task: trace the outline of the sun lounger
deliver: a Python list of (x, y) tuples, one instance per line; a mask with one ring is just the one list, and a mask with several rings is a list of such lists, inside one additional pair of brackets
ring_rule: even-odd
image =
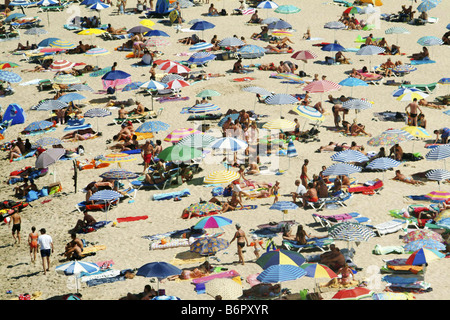
[(354, 193), (373, 194), (379, 194), (379, 193), (383, 188), (383, 182), (379, 179), (375, 179), (374, 181), (370, 181), (374, 183), (372, 183), (356, 184), (347, 189), (349, 193)]
[(404, 248), (401, 246), (381, 246), (377, 244), (372, 252), (372, 253), (376, 255), (380, 255), (393, 254), (391, 253), (398, 254), (404, 254), (405, 252)]
[(192, 283), (196, 284), (205, 283), (214, 279), (221, 278), (233, 278), (241, 275), (236, 271), (234, 270), (228, 270), (230, 271), (226, 271), (218, 273), (203, 277), (199, 278), (196, 278), (192, 279)]
[(83, 201), (75, 205), (75, 208), (81, 213), (86, 210), (87, 211), (107, 211), (114, 207), (117, 203), (119, 201), (115, 200), (113, 201), (97, 201), (93, 203), (95, 204), (89, 204), (88, 205), (86, 201)]
[(179, 175), (179, 171), (178, 169), (174, 169), (173, 171), (172, 169), (168, 178), (162, 182), (157, 184), (150, 184), (144, 181), (140, 180), (135, 180), (131, 182), (131, 185), (135, 188), (139, 190), (142, 188), (155, 188), (158, 190), (163, 190), (171, 186), (171, 185), (175, 180), (176, 182)]
[(185, 247), (189, 247), (196, 239), (195, 240), (185, 239), (171, 239), (171, 240), (167, 242), (162, 241), (164, 242), (159, 241), (151, 243), (149, 246), (149, 250), (155, 250), (171, 248)]
[(282, 245), (288, 250), (296, 251), (299, 252), (304, 249), (318, 249), (324, 252), (326, 251), (326, 247), (334, 243), (334, 239), (330, 238), (324, 238), (320, 239), (314, 238), (310, 238), (312, 239), (307, 239), (307, 244), (303, 245), (300, 245), (295, 242), (297, 241), (289, 240), (284, 240), (282, 241)]
[(347, 206), (344, 202), (352, 198), (352, 194), (344, 192), (336, 196), (327, 198), (321, 198), (316, 202), (312, 202), (308, 201), (307, 206), (311, 207), (314, 209), (319, 210), (323, 210), (324, 206), (333, 205), (339, 205), (343, 207)]
[(331, 215), (321, 215), (316, 213), (312, 214), (313, 218), (316, 222), (320, 223), (322, 227), (330, 227), (335, 224), (338, 223), (346, 221), (349, 222), (365, 223), (370, 222), (370, 218), (362, 217), (359, 213), (353, 212), (352, 213), (348, 213)]
[(406, 219), (394, 219), (389, 221), (378, 224), (372, 226), (376, 234), (381, 237), (382, 236), (387, 234), (394, 233), (407, 227), (408, 223)]
[(438, 84), (436, 81), (435, 83), (425, 84), (408, 84), (410, 85), (405, 84), (401, 85), (401, 87), (406, 88), (415, 88), (426, 92), (430, 94), (435, 90)]

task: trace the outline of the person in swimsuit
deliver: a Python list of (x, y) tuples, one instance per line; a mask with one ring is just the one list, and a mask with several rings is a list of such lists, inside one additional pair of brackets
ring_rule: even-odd
[(235, 226), (237, 230), (233, 238), (230, 242), (230, 244), (235, 240), (237, 240), (237, 251), (239, 258), (239, 262), (243, 265), (245, 265), (242, 249), (246, 246), (245, 245), (249, 246), (248, 240), (245, 233), (241, 228), (241, 226), (238, 222)]
[(83, 251), (83, 242), (78, 238), (77, 237), (76, 233), (72, 232), (71, 235), (71, 239), (72, 239), (66, 246), (64, 254), (67, 259), (71, 259), (72, 258), (76, 259), (80, 259)]
[[(12, 221), (12, 236), (16, 243), (17, 241), (20, 246), (20, 238), (21, 222), (21, 218), (17, 209), (15, 207), (14, 212), (10, 217), (9, 225), (10, 223), (10, 226)], [(17, 234), (17, 239), (16, 237)]]
[(424, 182), (417, 180), (415, 180), (411, 177), (407, 177), (400, 172), (400, 170), (396, 170), (395, 175), (396, 176), (392, 179), (395, 180), (396, 180), (410, 184), (416, 185), (419, 184), (424, 184)]
[(306, 193), (302, 196), (303, 198), (303, 207), (306, 208), (309, 201), (310, 202), (316, 202), (319, 200), (317, 191), (314, 187), (314, 185), (312, 182), (308, 184), (308, 189)]
[[(417, 126), (417, 122), (418, 114), (417, 110), (419, 110), (421, 114), (422, 113), (423, 113), (418, 104), (418, 99), (414, 97), (413, 102), (412, 102), (406, 106), (405, 110), (408, 116), (410, 117), (412, 126)], [(409, 113), (408, 111), (409, 108)]]
[(301, 172), (300, 179), (302, 183), (305, 187), (307, 187), (309, 179), (308, 175), (307, 174), (307, 166), (310, 160), (306, 159), (305, 158), (304, 163), (302, 166), (302, 170)]
[(37, 232), (36, 233), (36, 229), (33, 225), (31, 229), (32, 231), (28, 237), (28, 243), (30, 247), (30, 252), (31, 262), (34, 264), (36, 262), (36, 258), (37, 254), (38, 244), (37, 240), (39, 236)]
[(278, 181), (276, 181), (275, 185), (270, 189), (270, 193), (272, 193), (273, 194), (275, 198), (274, 199), (274, 203), (273, 201), (274, 205), (278, 200), (279, 191), (280, 187), (280, 182)]
[(443, 128), (438, 130), (434, 130), (434, 134), (436, 134), (436, 139), (434, 143), (437, 144), (439, 140), (439, 135), (441, 140), (441, 142), (439, 143), (445, 144), (449, 143), (450, 129), (450, 128), (446, 127)]

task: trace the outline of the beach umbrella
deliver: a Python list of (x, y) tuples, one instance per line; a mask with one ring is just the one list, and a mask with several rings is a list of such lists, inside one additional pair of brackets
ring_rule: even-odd
[(400, 162), (388, 157), (381, 157), (373, 160), (366, 166), (367, 169), (376, 170), (383, 170), (383, 181), (384, 179), (384, 171), (392, 168), (396, 167), (402, 163)]
[(146, 40), (146, 41), (144, 44), (148, 47), (162, 47), (169, 46), (171, 42), (164, 38), (154, 38), (156, 37)]
[(206, 21), (202, 19), (194, 19), (192, 20), (191, 20), (187, 23), (190, 25), (194, 25), (196, 23), (202, 21)]
[(450, 157), (450, 144), (445, 144), (447, 145), (440, 145), (434, 148), (426, 154), (425, 158), (430, 161), (444, 160), (444, 168), (446, 168), (446, 166), (445, 159)]
[(76, 77), (71, 74), (60, 74), (56, 76), (55, 76), (53, 80), (54, 83), (59, 84), (66, 85), (77, 84), (81, 82), (79, 78)]
[(429, 0), (423, 0), (416, 9), (420, 12), (426, 12), (436, 7), (438, 3), (437, 1)]
[(426, 198), (434, 202), (444, 202), (450, 199), (450, 192), (440, 191), (433, 191), (425, 195), (425, 199)]
[(71, 42), (70, 42), (66, 40), (57, 39), (59, 40), (55, 40), (49, 43), (49, 46), (54, 48), (58, 48), (66, 50), (73, 49), (77, 46)]
[(109, 109), (101, 108), (92, 108), (84, 113), (84, 117), (93, 118), (97, 118), (97, 133), (99, 130), (98, 118), (112, 115), (111, 111), (107, 110)]
[(306, 261), (305, 257), (301, 254), (297, 252), (293, 251), (280, 249), (281, 250), (275, 250), (269, 251), (263, 254), (256, 260), (256, 264), (258, 264), (261, 268), (266, 269), (272, 266), (277, 265), (290, 265), (299, 267)]
[(171, 89), (178, 90), (184, 87), (190, 86), (189, 82), (188, 82), (184, 80), (172, 80), (167, 83), (168, 88)]
[(415, 137), (406, 132), (402, 130), (387, 130), (381, 134), (372, 138), (368, 140), (367, 144), (371, 146), (390, 146), (411, 140)]
[(22, 79), (19, 75), (15, 73), (10, 71), (0, 70), (0, 80), (6, 82), (13, 83), (17, 83), (22, 81)]
[(188, 64), (195, 64), (202, 65), (209, 61), (216, 59), (217, 56), (209, 52), (200, 51), (195, 53), (187, 60)]
[(210, 146), (212, 149), (216, 149), (229, 150), (234, 152), (243, 149), (247, 148), (248, 144), (244, 141), (236, 138), (230, 137), (222, 137), (224, 138), (220, 138), (213, 142)]
[(352, 99), (345, 101), (342, 105), (343, 108), (348, 109), (352, 109), (357, 111), (362, 110), (368, 109), (372, 108), (372, 103), (368, 102), (370, 101), (359, 99)]
[(361, 14), (363, 13), (363, 9), (359, 7), (354, 6), (350, 6), (352, 7), (348, 7), (346, 10), (345, 9), (343, 13), (350, 14)]
[(88, 91), (93, 92), (94, 90), (92, 88), (87, 85), (83, 84), (71, 84), (69, 87), (70, 90), (83, 91)]
[(141, 84), (140, 88), (150, 90), (162, 90), (167, 88), (168, 87), (166, 83), (162, 82), (154, 81), (155, 80), (151, 80)]
[[(155, 22), (149, 19), (142, 19), (141, 21), (140, 19), (140, 24), (146, 27), (150, 28), (155, 25)], [(149, 32), (151, 32), (150, 30)]]
[(164, 65), (160, 66), (162, 70), (163, 70), (168, 73), (174, 73), (178, 74), (185, 73), (189, 73), (191, 70), (187, 67), (177, 63), (174, 63), (170, 65)]
[(152, 262), (144, 265), (139, 268), (136, 273), (137, 276), (141, 276), (149, 278), (158, 278), (158, 284), (157, 289), (159, 295), (159, 290), (160, 280), (164, 279), (168, 277), (181, 274), (182, 270), (173, 265), (166, 262)]
[(288, 143), (287, 150), (287, 155), (289, 158), (293, 157), (297, 157), (298, 155), (297, 151), (296, 150), (293, 142), (291, 138)]
[(444, 254), (438, 251), (431, 249), (421, 248), (410, 255), (406, 261), (405, 264), (410, 265), (423, 265), (435, 260), (438, 260), (446, 256)]
[(22, 13), (13, 13), (9, 15), (4, 19), (5, 24), (6, 23), (8, 23), (15, 19), (19, 19), (25, 17), (26, 17), (26, 15)]
[(149, 121), (140, 125), (135, 131), (135, 132), (142, 133), (149, 133), (165, 131), (170, 127), (170, 125), (166, 123), (159, 121)]
[(339, 276), (332, 270), (327, 266), (319, 263), (304, 263), (299, 267), (306, 271), (306, 277), (310, 277), (315, 279), (315, 284), (317, 278), (335, 278)]
[(409, 231), (403, 238), (403, 243), (408, 243), (419, 240), (434, 240), (441, 243), (444, 243), (444, 240), (442, 236), (438, 233), (429, 229), (419, 229), (417, 230)]
[(202, 31), (202, 38), (204, 38), (204, 30), (212, 29), (215, 28), (215, 25), (207, 21), (203, 20), (202, 20), (193, 24), (190, 28), (190, 30)]
[(409, 133), (413, 136), (417, 138), (421, 138), (422, 139), (431, 137), (431, 136), (424, 128), (416, 126), (405, 126), (407, 127), (403, 127), (401, 130), (405, 131)]
[[(43, 148), (50, 146), (57, 145), (61, 144), (62, 142), (60, 139), (56, 138), (49, 137), (46, 137), (39, 139), (33, 143), (33, 147), (38, 148), (40, 147)], [(42, 128), (41, 130), (43, 130)], [(34, 131), (33, 129), (32, 131)]]
[(49, 70), (56, 72), (58, 72), (71, 69), (75, 66), (75, 63), (64, 59), (62, 60), (57, 60), (52, 63), (49, 68)]
[(120, 163), (125, 162), (133, 161), (137, 160), (133, 155), (129, 155), (125, 153), (111, 153), (100, 157), (100, 162), (105, 163), (117, 163), (120, 167)]
[(234, 121), (239, 118), (240, 114), (238, 113), (233, 113), (228, 115), (227, 115), (221, 119), (218, 123), (218, 126), (221, 127), (222, 127), (225, 122), (226, 122), (230, 117), (232, 121)]
[(297, 13), (301, 11), (301, 9), (293, 5), (280, 5), (282, 6), (278, 6), (274, 11), (274, 12), (282, 14), (292, 14)]
[(269, 17), (261, 21), (261, 24), (269, 25), (270, 23), (281, 20), (280, 18), (274, 17)]
[[(276, 94), (268, 96), (265, 100), (264, 100), (266, 104), (273, 105), (282, 105), (295, 104), (299, 102), (299, 100), (292, 95), (290, 94)], [(280, 118), (282, 109), (280, 106)]]
[(208, 89), (204, 89), (206, 90), (203, 90), (196, 95), (196, 97), (202, 97), (200, 98), (207, 97), (219, 96), (222, 95), (218, 92), (214, 90)]
[(417, 42), (419, 44), (422, 46), (429, 46), (442, 45), (443, 43), (443, 41), (441, 39), (434, 36), (425, 36), (420, 38), (419, 38)]
[(28, 132), (39, 131), (44, 130), (53, 126), (54, 125), (53, 122), (42, 120), (44, 121), (37, 121), (33, 122), (26, 127), (25, 128), (23, 131)]
[(278, 8), (278, 4), (272, 1), (261, 1), (257, 6), (258, 9), (274, 9)]
[(440, 181), (450, 180), (450, 172), (446, 170), (440, 169), (435, 169), (426, 173), (426, 178), (429, 180), (438, 181), (439, 187), (439, 191), (440, 189)]
[(178, 74), (166, 74), (161, 80), (161, 82), (166, 84), (174, 80), (184, 80), (184, 77)]
[(221, 228), (224, 226), (232, 224), (232, 220), (231, 219), (219, 216), (212, 216), (210, 217), (206, 217), (201, 219), (198, 223), (193, 226), (194, 229), (204, 229)]
[(75, 260), (75, 261), (70, 262), (60, 265), (55, 268), (55, 270), (58, 274), (62, 274), (67, 276), (74, 275), (76, 281), (77, 293), (79, 292), (79, 288), (78, 283), (77, 276), (81, 274), (81, 273), (86, 274), (91, 274), (100, 271), (100, 267), (96, 264), (91, 262), (87, 262), (79, 261)]
[(159, 30), (154, 29), (154, 30), (149, 31), (144, 34), (144, 36), (152, 37), (159, 36), (166, 37), (170, 37), (166, 32)]
[(106, 55), (110, 53), (111, 52), (106, 49), (102, 48), (95, 47), (97, 48), (93, 48), (87, 51), (86, 51), (85, 55), (88, 56), (95, 56), (97, 61), (97, 67), (98, 65), (98, 56)]
[(162, 295), (160, 296), (156, 296), (151, 299), (152, 300), (174, 300), (172, 301), (182, 300), (179, 297), (173, 296)]
[(300, 105), (296, 105), (292, 110), (299, 115), (306, 118), (310, 120), (319, 121), (323, 121), (326, 117), (316, 109), (310, 106)]
[(266, 49), (260, 46), (255, 45), (247, 44), (238, 49), (237, 52), (242, 58), (248, 58), (250, 59), (262, 57), (265, 53)]
[[(65, 149), (61, 148), (52, 148), (45, 151), (38, 156), (35, 163), (35, 167), (38, 168), (47, 168), (51, 165), (57, 162), (65, 153)], [(54, 167), (53, 171), (54, 183), (56, 180), (56, 172)]]
[(46, 100), (41, 102), (36, 106), (35, 110), (40, 111), (51, 111), (63, 109), (69, 106), (68, 105), (68, 104), (64, 102), (57, 100)]
[(428, 249), (439, 251), (442, 251), (446, 249), (446, 246), (442, 243), (438, 241), (432, 239), (428, 240), (422, 239), (420, 240), (412, 241), (408, 243), (404, 246), (405, 251), (412, 252), (414, 252), (423, 248)]
[(303, 91), (307, 91), (311, 93), (321, 93), (333, 91), (340, 89), (341, 87), (340, 85), (334, 82), (326, 80), (320, 80), (318, 81), (314, 81), (307, 85), (307, 86), (303, 87)]
[(100, 13), (101, 11), (110, 7), (110, 5), (106, 3), (99, 1), (93, 4), (93, 5), (88, 8), (92, 10), (97, 10), (99, 13), (99, 17), (101, 16)]
[(220, 110), (221, 109), (217, 106), (211, 103), (206, 103), (202, 104), (197, 104), (191, 107), (187, 108), (187, 112), (190, 113), (203, 113), (212, 112)]
[(400, 87), (393, 92), (392, 96), (395, 97), (399, 97), (405, 94), (411, 93), (414, 92), (422, 92), (421, 90), (414, 88), (408, 88)]
[(82, 100), (86, 99), (86, 97), (80, 94), (76, 93), (67, 93), (58, 98), (57, 100), (63, 102), (68, 103), (77, 100)]
[(209, 49), (213, 47), (213, 44), (208, 42), (199, 42), (190, 47), (189, 48), (190, 51), (198, 51), (205, 50)]
[(103, 201), (105, 204), (106, 220), (108, 220), (107, 215), (110, 205), (114, 202), (118, 201), (119, 197), (120, 198), (124, 196), (120, 193), (112, 190), (101, 190), (94, 193), (90, 196), (89, 201)]
[(371, 68), (371, 58), (373, 55), (377, 55), (385, 52), (385, 49), (374, 45), (368, 45), (359, 49), (356, 53), (356, 55), (361, 55), (368, 56), (370, 57), (369, 64), (369, 71)]
[(6, 69), (9, 68), (15, 68), (19, 66), (18, 64), (11, 62), (0, 62), (0, 70)]
[(221, 47), (238, 47), (243, 46), (246, 44), (241, 39), (234, 37), (227, 37), (223, 39), (217, 44)]
[(101, 178), (111, 180), (124, 180), (135, 179), (139, 177), (139, 174), (125, 170), (121, 169), (112, 169), (100, 175)]
[(369, 161), (369, 158), (365, 155), (359, 151), (355, 150), (348, 149), (343, 151), (337, 152), (331, 156), (331, 160), (339, 162), (348, 163), (356, 162), (357, 163), (361, 163)]
[(23, 33), (29, 35), (34, 35), (35, 37), (35, 42), (37, 42), (37, 36), (41, 35), (48, 34), (48, 31), (44, 29), (36, 27), (31, 27), (33, 28), (28, 29)]
[(185, 162), (200, 158), (202, 157), (202, 151), (198, 149), (187, 146), (177, 144), (164, 149), (158, 154), (158, 158), (166, 161), (170, 161)]
[(283, 20), (278, 20), (273, 22), (268, 25), (268, 28), (272, 30), (279, 29), (283, 30), (284, 29), (292, 29), (292, 25), (287, 22)]
[(215, 255), (219, 251), (227, 249), (229, 246), (229, 241), (216, 237), (206, 237), (204, 238), (200, 238), (192, 243), (190, 246), (190, 252), (197, 253), (204, 256), (207, 256), (208, 261), (209, 256)]
[[(290, 201), (277, 201), (277, 202), (271, 205), (272, 206), (268, 208), (271, 210), (276, 210), (281, 211), (285, 214), (289, 213), (288, 212), (288, 210), (294, 210), (299, 208), (296, 204)], [(284, 220), (284, 214), (283, 216), (283, 222)]]
[[(105, 33), (106, 31), (101, 29), (95, 28), (88, 28), (90, 29), (85, 29), (77, 33), (79, 35), (97, 35)], [(93, 48), (93, 49), (97, 49), (97, 48)], [(100, 48), (98, 48), (98, 49), (102, 49)], [(90, 50), (92, 50), (91, 48)], [(102, 50), (104, 50), (103, 48)]]
[[(306, 275), (306, 271), (301, 268), (297, 266), (291, 265), (272, 265), (263, 271), (258, 275), (256, 279), (261, 282), (266, 283), (280, 283), (284, 282), (298, 279)], [(280, 289), (280, 300), (281, 298), (281, 287)]]
[(226, 278), (217, 278), (212, 280), (205, 283), (205, 292), (211, 296), (214, 297), (220, 296), (224, 300), (235, 300), (242, 296), (243, 292), (242, 285), (232, 279)]
[(169, 135), (165, 136), (167, 137), (163, 140), (167, 142), (177, 143), (183, 138), (192, 134), (203, 134), (202, 132), (192, 128), (182, 128), (172, 131)]
[(143, 82), (138, 81), (136, 82), (132, 82), (123, 87), (121, 91), (124, 92), (128, 91), (132, 91), (140, 89), (140, 88), (143, 84)]
[(132, 28), (127, 31), (129, 33), (145, 33), (151, 31), (152, 29), (148, 27), (141, 25), (137, 26), (136, 26)]
[(222, 170), (218, 171), (215, 171), (211, 173), (204, 177), (204, 181), (202, 181), (206, 184), (228, 184), (240, 178), (240, 174), (238, 172), (227, 170)]
[(342, 222), (332, 226), (328, 231), (329, 237), (334, 238), (332, 239), (338, 240), (347, 241), (348, 245), (351, 241), (357, 242), (368, 241), (372, 238), (376, 236), (373, 230), (369, 227), (365, 225), (358, 223), (346, 222)]
[(406, 29), (402, 27), (392, 27), (385, 30), (385, 34), (396, 34), (397, 36), (397, 45), (398, 43), (398, 35), (401, 34), (408, 34), (410, 33), (409, 30)]
[(323, 51), (334, 52), (341, 51), (345, 51), (345, 49), (342, 45), (335, 43), (331, 43), (333, 44), (328, 44), (323, 46), (321, 49)]
[(193, 148), (204, 149), (208, 147), (215, 139), (214, 137), (209, 135), (203, 134), (192, 134), (190, 135), (185, 137), (178, 142), (178, 145), (187, 146)]
[(101, 79), (102, 79), (103, 88), (106, 89), (110, 87), (115, 88), (118, 86), (128, 84), (132, 82), (131, 79), (131, 75), (123, 71), (119, 70), (108, 71), (105, 75), (103, 75)]
[(302, 60), (304, 63), (304, 68), (305, 70), (307, 60), (312, 60), (317, 58), (318, 57), (315, 53), (308, 50), (302, 50), (294, 53), (291, 57), (292, 58), (298, 60)]
[(427, 97), (428, 95), (427, 93), (420, 91), (408, 91), (410, 92), (406, 92), (398, 97), (397, 98), (396, 100), (399, 101), (413, 101), (414, 99), (421, 100)]
[(447, 92), (448, 95), (450, 92), (450, 78), (442, 78), (437, 82), (440, 84), (449, 86), (448, 87), (448, 92), (447, 90), (448, 94)]
[(339, 85), (344, 86), (351, 87), (351, 96), (353, 96), (353, 87), (362, 86), (368, 86), (367, 82), (364, 81), (360, 79), (352, 77), (349, 77), (339, 82)]
[(358, 300), (366, 298), (371, 298), (374, 293), (373, 291), (367, 288), (361, 287), (355, 287), (357, 288), (344, 289), (337, 292), (331, 299), (332, 300)]
[(335, 43), (330, 45), (336, 45), (342, 47), (342, 50), (341, 49), (337, 50), (325, 50), (323, 46), (322, 49), (322, 50), (326, 51), (343, 51), (346, 49), (336, 43), (336, 30), (341, 30), (347, 28), (347, 26), (343, 23), (339, 21), (332, 21), (330, 22), (325, 23), (324, 28), (330, 29), (334, 30), (334, 37)]
[(285, 119), (275, 119), (277, 120), (273, 120), (266, 122), (263, 126), (263, 128), (269, 130), (277, 130), (288, 131), (293, 130), (296, 124), (295, 123), (295, 122)]
[[(258, 96), (259, 95), (265, 97), (266, 97), (273, 94), (269, 91), (263, 88), (255, 86), (248, 86), (241, 89), (244, 91), (252, 93), (255, 93), (254, 107), (254, 111), (256, 108), (256, 103)], [(221, 126), (220, 122), (219, 125)]]
[(361, 172), (362, 168), (361, 167), (345, 163), (337, 163), (328, 167), (323, 171), (323, 175), (326, 176), (330, 176), (349, 175), (357, 172)]

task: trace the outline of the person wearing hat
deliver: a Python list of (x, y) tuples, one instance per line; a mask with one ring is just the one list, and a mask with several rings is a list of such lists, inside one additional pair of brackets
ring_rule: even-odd
[[(51, 236), (47, 234), (46, 235), (46, 230), (47, 229), (43, 228), (39, 230), (41, 234), (38, 238), (38, 245), (40, 249), (40, 253), (42, 258), (42, 263), (44, 271), (44, 275), (46, 275), (46, 272), (49, 271), (50, 267), (50, 254), (54, 252), (53, 241)], [(46, 267), (46, 263), (47, 261), (47, 265)]]
[(239, 258), (239, 262), (243, 265), (245, 265), (243, 254), (243, 249), (246, 245), (249, 246), (248, 240), (245, 233), (241, 228), (241, 226), (238, 222), (235, 226), (237, 231), (236, 232), (233, 238), (230, 242), (230, 244), (235, 240), (237, 240), (237, 251)]

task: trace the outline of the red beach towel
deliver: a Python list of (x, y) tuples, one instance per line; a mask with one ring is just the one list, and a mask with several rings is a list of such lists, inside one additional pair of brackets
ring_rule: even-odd
[(127, 217), (121, 218), (117, 218), (117, 222), (119, 223), (124, 222), (136, 221), (140, 220), (144, 220), (148, 219), (148, 216), (146, 215), (144, 216)]

